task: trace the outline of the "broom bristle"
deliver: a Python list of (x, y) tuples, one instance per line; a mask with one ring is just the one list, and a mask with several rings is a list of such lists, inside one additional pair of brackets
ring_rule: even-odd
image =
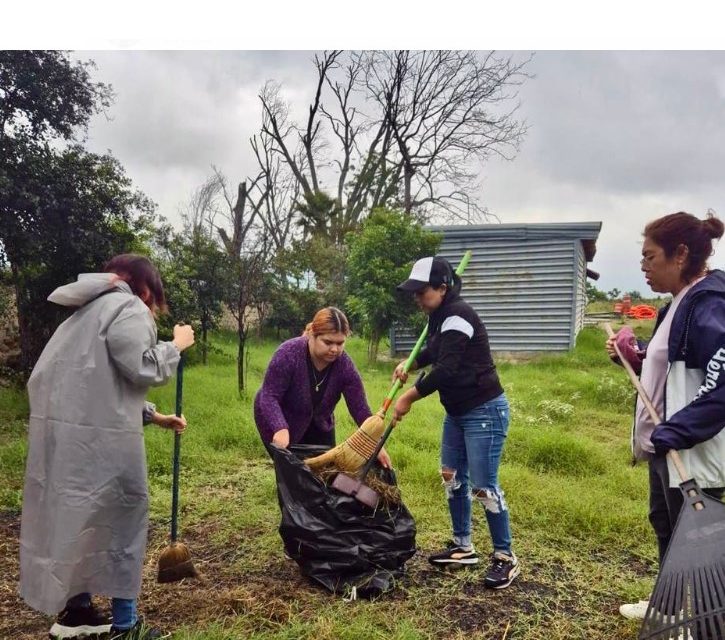
[[(382, 503), (387, 506), (392, 506), (399, 505), (402, 500), (400, 490), (397, 486), (389, 484), (382, 480), (373, 470), (365, 477), (364, 484), (378, 494)], [(316, 474), (324, 482), (326, 486), (330, 486), (335, 477), (341, 472), (345, 473), (349, 470), (338, 469), (340, 468), (327, 467)]]
[(317, 473), (324, 467), (333, 466), (343, 471), (353, 473), (361, 469), (372, 454), (384, 431), (384, 419), (378, 414), (374, 414), (365, 420), (359, 428), (341, 444), (320, 455), (306, 459), (304, 464)]
[(197, 577), (197, 572), (191, 560), (191, 555), (185, 544), (176, 542), (178, 543), (173, 543), (163, 550), (159, 557), (158, 564), (158, 571), (157, 582), (162, 583), (175, 582), (187, 578)]

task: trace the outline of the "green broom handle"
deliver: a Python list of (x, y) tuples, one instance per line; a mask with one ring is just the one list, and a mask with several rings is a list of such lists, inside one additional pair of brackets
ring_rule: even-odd
[[(173, 543), (177, 542), (178, 526), (179, 486), (179, 471), (181, 434), (175, 431), (174, 441), (173, 464), (172, 499), (171, 541)], [(175, 415), (180, 418), (182, 414), (182, 400), (184, 357), (182, 353), (177, 368), (176, 391), (176, 402)]]
[[(428, 328), (427, 323), (404, 365), (403, 372), (407, 373), (417, 357), (427, 336)], [(399, 377), (394, 383), (384, 401), (381, 409), (384, 417), (394, 398), (403, 384)], [(464, 254), (455, 271), (456, 275), (460, 276), (464, 273), (465, 269), (469, 262), (472, 254), (471, 250), (467, 250)]]

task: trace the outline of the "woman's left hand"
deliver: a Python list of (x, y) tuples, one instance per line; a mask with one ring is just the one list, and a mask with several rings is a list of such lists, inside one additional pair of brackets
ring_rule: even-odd
[(168, 429), (172, 429), (179, 434), (183, 433), (187, 425), (186, 419), (183, 415), (179, 417), (175, 415), (169, 415), (157, 414), (158, 417), (153, 421), (162, 428)]
[(392, 461), (390, 457), (385, 448), (382, 448), (378, 454), (377, 459), (381, 466), (387, 469), (392, 469)]

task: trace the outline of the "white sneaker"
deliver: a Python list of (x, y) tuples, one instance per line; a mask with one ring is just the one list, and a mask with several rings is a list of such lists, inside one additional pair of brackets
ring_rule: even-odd
[(620, 614), (626, 618), (642, 620), (644, 619), (649, 604), (649, 600), (640, 600), (640, 602), (621, 605), (619, 609)]

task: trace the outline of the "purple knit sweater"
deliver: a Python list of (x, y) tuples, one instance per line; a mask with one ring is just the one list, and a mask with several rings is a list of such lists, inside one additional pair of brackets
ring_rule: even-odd
[(275, 352), (266, 371), (262, 386), (255, 396), (254, 407), (255, 421), (263, 441), (268, 444), (276, 431), (287, 427), (290, 432), (290, 443), (294, 444), (301, 440), (313, 420), (320, 430), (331, 431), (335, 425), (333, 412), (343, 394), (350, 414), (358, 426), (371, 415), (360, 376), (350, 357), (345, 352), (330, 366), (326, 390), (314, 414), (306, 355), (308, 348), (307, 336), (301, 336), (282, 343)]

